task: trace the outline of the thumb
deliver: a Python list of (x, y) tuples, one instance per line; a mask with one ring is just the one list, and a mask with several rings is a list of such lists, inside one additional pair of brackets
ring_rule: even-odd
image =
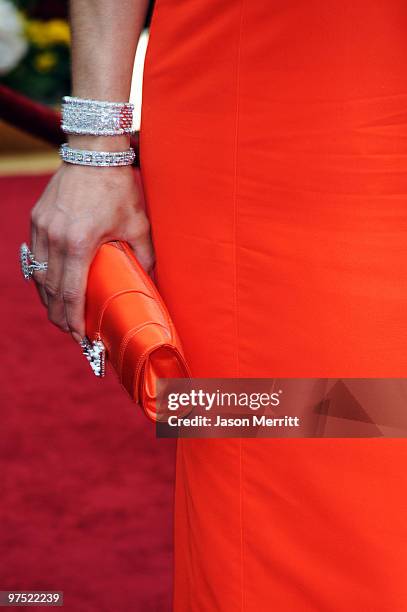
[(128, 238), (127, 240), (130, 246), (134, 252), (137, 259), (145, 271), (149, 274), (153, 272), (155, 261), (155, 255), (153, 246), (151, 238), (149, 234), (138, 235), (136, 238)]

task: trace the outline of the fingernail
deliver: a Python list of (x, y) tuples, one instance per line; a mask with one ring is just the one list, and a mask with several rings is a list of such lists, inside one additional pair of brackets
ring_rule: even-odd
[(71, 333), (72, 336), (75, 341), (80, 344), (82, 340), (82, 338), (79, 333), (78, 333), (74, 331), (74, 332)]

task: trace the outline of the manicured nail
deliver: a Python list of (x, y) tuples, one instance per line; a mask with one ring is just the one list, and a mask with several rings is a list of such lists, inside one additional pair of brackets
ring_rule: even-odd
[(81, 343), (82, 339), (82, 338), (76, 331), (72, 332), (72, 336), (75, 341), (79, 344)]

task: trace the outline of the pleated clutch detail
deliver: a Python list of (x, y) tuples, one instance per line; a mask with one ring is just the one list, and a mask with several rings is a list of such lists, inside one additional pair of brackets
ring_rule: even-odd
[(86, 297), (86, 336), (82, 343), (82, 349), (96, 376), (103, 377), (106, 371), (106, 360), (110, 363), (117, 375), (120, 382), (132, 399), (140, 405), (148, 417), (154, 421), (165, 420), (165, 410), (162, 415), (157, 407), (157, 378), (190, 378), (190, 371), (186, 361), (180, 339), (164, 302), (151, 278), (139, 263), (128, 243), (121, 241), (113, 241), (103, 244), (98, 250), (89, 270)]

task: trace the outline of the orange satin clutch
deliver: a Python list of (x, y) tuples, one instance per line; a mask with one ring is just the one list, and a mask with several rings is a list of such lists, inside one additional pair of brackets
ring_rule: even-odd
[(134, 401), (140, 404), (149, 418), (155, 421), (162, 419), (156, 407), (157, 378), (190, 378), (190, 372), (183, 353), (182, 345), (164, 302), (151, 278), (139, 263), (127, 242), (113, 241), (104, 244), (100, 247), (91, 265), (88, 277), (86, 296), (86, 337), (82, 343), (83, 352), (97, 376), (104, 376), (106, 357), (114, 369), (121, 383)]

